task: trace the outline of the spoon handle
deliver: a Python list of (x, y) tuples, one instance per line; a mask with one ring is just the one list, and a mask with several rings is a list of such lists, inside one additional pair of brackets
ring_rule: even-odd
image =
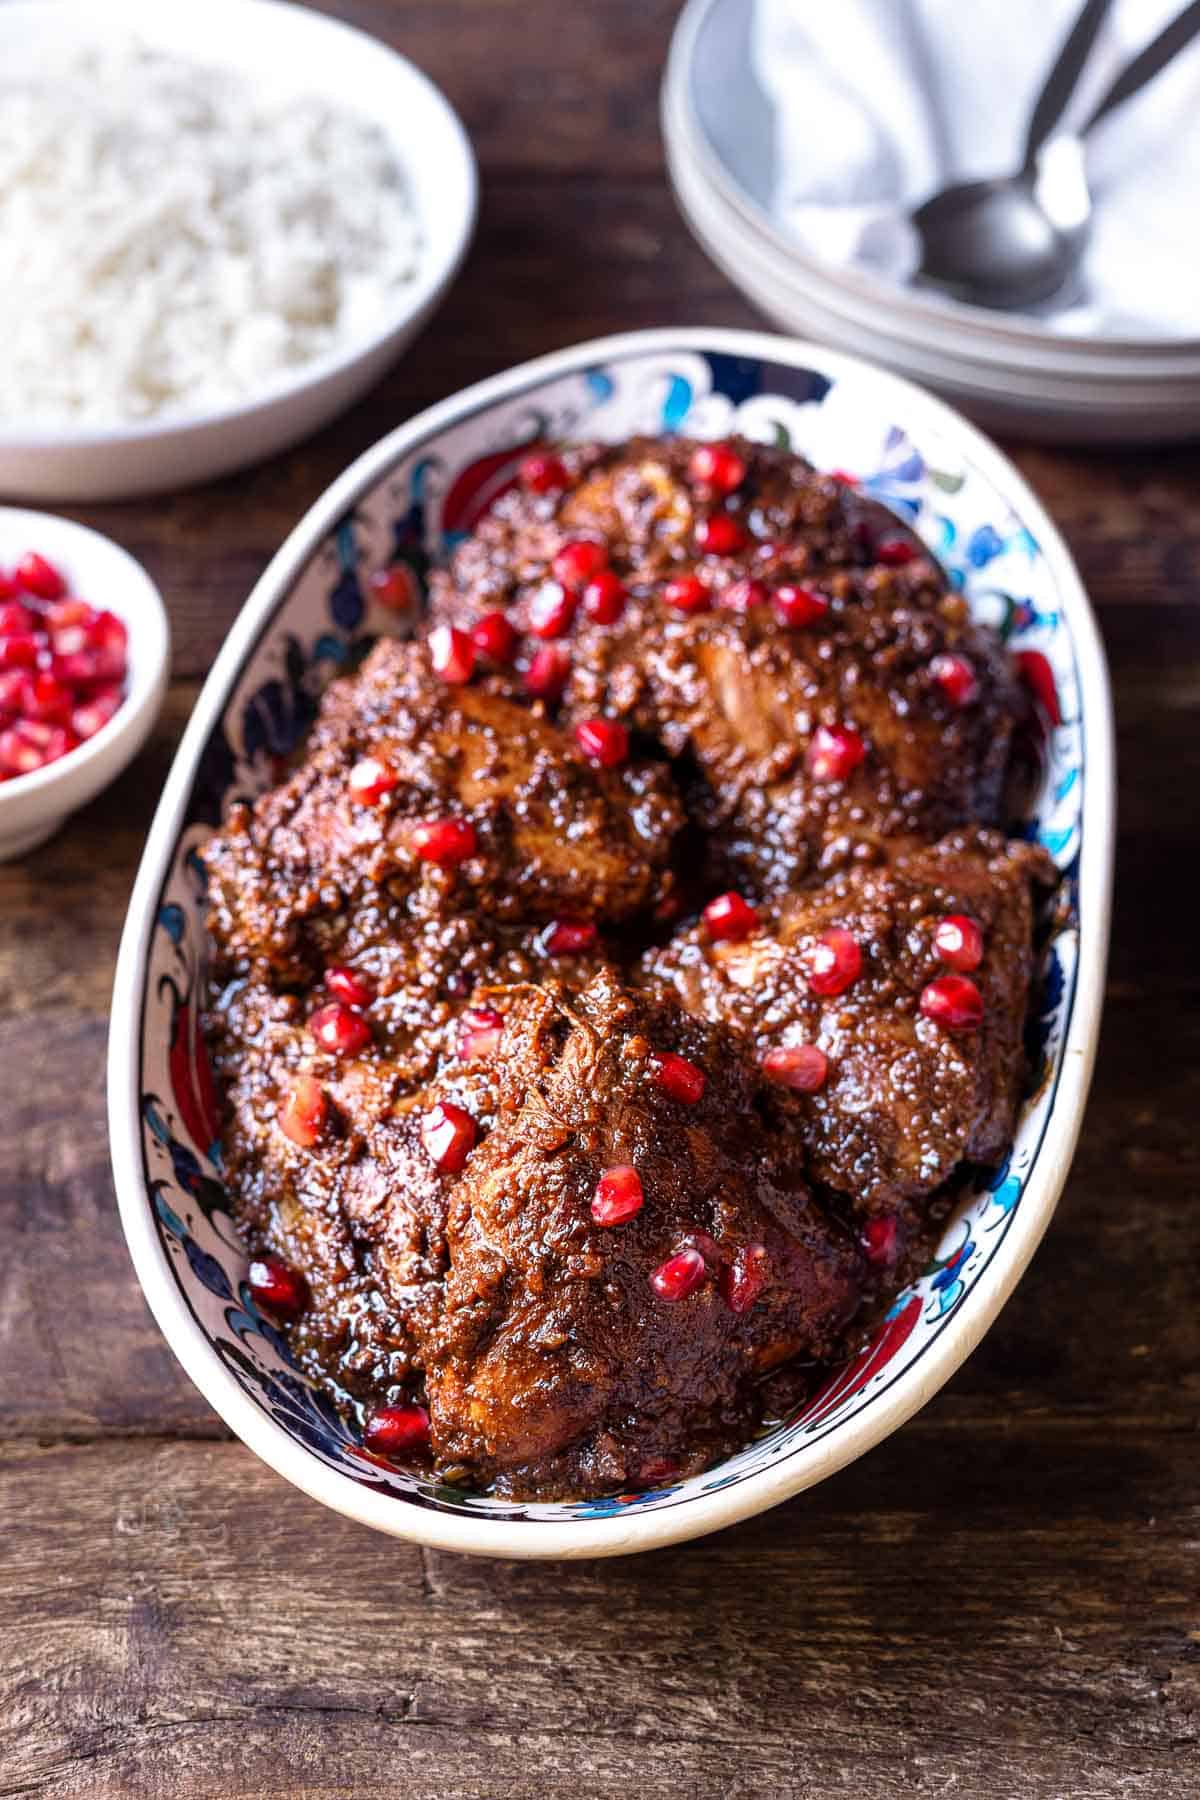
[(1100, 28), (1112, 7), (1112, 0), (1087, 0), (1046, 79), (1030, 118), (1027, 130), (1023, 168), (1030, 169), (1039, 151), (1057, 124), (1073, 93)]
[(1081, 136), (1117, 106), (1137, 92), (1166, 66), (1200, 31), (1200, 0), (1193, 1), (1144, 49), (1133, 59), (1116, 79), (1099, 102), (1081, 130)]

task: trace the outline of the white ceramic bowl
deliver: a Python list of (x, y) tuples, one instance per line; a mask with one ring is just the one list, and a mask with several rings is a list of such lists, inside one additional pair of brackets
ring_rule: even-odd
[(394, 314), (373, 336), (305, 365), (238, 406), (107, 429), (18, 428), (0, 419), (0, 493), (13, 498), (60, 501), (110, 499), (173, 489), (240, 468), (302, 439), (345, 409), (377, 381), (429, 318), (458, 270), (473, 231), (477, 201), (476, 167), (466, 133), (443, 94), (413, 65), (374, 38), (308, 8), (278, 0), (204, 0), (204, 5), (162, 5), (156, 0), (107, 0), (99, 11), (86, 0), (10, 0), (0, 8), (0, 60), (34, 55), (45, 68), (102, 26), (106, 37), (128, 22), (147, 46), (184, 53), (218, 66), (235, 62), (240, 75), (268, 83), (277, 94), (283, 78), (298, 95), (316, 93), (354, 108), (386, 131), (406, 172), (424, 240), (419, 272), (398, 297)]
[(125, 768), (145, 742), (161, 707), (168, 676), (170, 630), (159, 591), (139, 563), (111, 540), (74, 522), (35, 511), (0, 506), (0, 568), (10, 567), (28, 549), (42, 553), (65, 574), (73, 591), (93, 605), (120, 616), (128, 631), (128, 673), (125, 699), (113, 717), (101, 730), (65, 757), (33, 773), (0, 783), (0, 861), (11, 860), (29, 851), (55, 833), (72, 814), (103, 789)]
[[(185, 735), (149, 838), (122, 941), (113, 1005), (109, 1081), (112, 1152), (123, 1225), (148, 1302), (186, 1370), (231, 1427), (266, 1461), (309, 1494), (375, 1528), (444, 1548), (516, 1557), (600, 1556), (650, 1548), (724, 1526), (799, 1492), (870, 1448), (932, 1396), (978, 1341), (1012, 1290), (1050, 1219), (1070, 1161), (1090, 1077), (1103, 990), (1113, 823), (1113, 749), (1107, 678), (1095, 625), (1068, 552), (1033, 494), (999, 452), (939, 401), (869, 364), (772, 335), (701, 329), (643, 332), (581, 345), (469, 389), (400, 427), (351, 466), (290, 536), (254, 590), (214, 667)], [(1012, 637), (1059, 715), (1048, 741), (1045, 777), (1025, 825), (1059, 862), (1074, 909), (1049, 947), (1036, 1030), (1042, 1078), (1022, 1114), (1009, 1160), (987, 1185), (965, 1195), (928, 1271), (897, 1300), (862, 1352), (786, 1423), (703, 1475), (651, 1492), (580, 1502), (518, 1505), (387, 1470), (364, 1458), (357, 1430), (291, 1367), (282, 1338), (255, 1306), (221, 1181), (216, 1108), (196, 1019), (204, 966), (202, 873), (194, 855), (231, 794), (261, 792), (305, 734), (321, 686), (371, 632), (408, 629), (421, 605), (424, 558), (441, 555), (512, 476), (529, 439), (590, 435), (617, 442), (634, 431), (683, 430), (711, 437), (738, 430), (807, 452), (818, 465), (849, 470), (923, 534), (978, 611)], [(397, 561), (410, 570), (411, 615), (368, 611), (366, 574)]]

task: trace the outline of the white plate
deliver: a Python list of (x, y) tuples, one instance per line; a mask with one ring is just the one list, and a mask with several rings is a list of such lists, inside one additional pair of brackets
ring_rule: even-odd
[[(240, 75), (264, 80), (278, 94), (283, 71), (297, 94), (316, 93), (354, 108), (387, 131), (406, 173), (425, 242), (418, 273), (398, 298), (393, 317), (368, 339), (304, 366), (245, 403), (202, 414), (101, 429), (20, 428), (0, 420), (0, 492), (12, 497), (63, 501), (109, 499), (166, 490), (227, 473), (297, 442), (343, 410), (377, 381), (429, 318), (459, 267), (474, 226), (477, 196), (475, 161), (460, 122), (440, 91), (412, 64), (373, 38), (309, 9), (279, 0), (204, 0), (203, 5), (164, 5), (155, 0), (105, 0), (101, 16), (106, 36), (127, 25), (150, 47), (173, 50), (219, 66), (235, 60)], [(95, 33), (101, 14), (88, 0), (9, 0), (0, 7), (0, 56), (37, 54), (51, 78), (54, 59)]]

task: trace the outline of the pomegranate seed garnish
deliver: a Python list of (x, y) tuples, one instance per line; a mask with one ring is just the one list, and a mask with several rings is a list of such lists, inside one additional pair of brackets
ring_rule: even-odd
[(59, 599), (67, 592), (67, 584), (59, 570), (45, 558), (36, 552), (27, 552), (18, 562), (14, 571), (14, 578), (19, 588), (44, 600), (51, 601)]
[(702, 1098), (707, 1082), (707, 1075), (692, 1062), (674, 1053), (661, 1051), (656, 1058), (655, 1079), (658, 1086), (672, 1098), (687, 1105), (695, 1104)]
[(322, 1136), (328, 1120), (328, 1103), (323, 1089), (316, 1079), (307, 1075), (299, 1075), (293, 1079), (277, 1115), (279, 1125), (284, 1135), (301, 1148), (312, 1148)]
[(717, 897), (703, 909), (702, 917), (709, 936), (716, 941), (740, 941), (757, 929), (759, 922), (758, 911), (739, 894), (731, 891)]
[(628, 1165), (619, 1165), (606, 1170), (600, 1177), (591, 1204), (591, 1216), (598, 1225), (608, 1227), (622, 1223), (640, 1211), (645, 1200), (642, 1183), (635, 1169)]
[(862, 967), (861, 947), (851, 933), (843, 928), (834, 927), (826, 931), (804, 952), (801, 961), (810, 991), (818, 996), (827, 997), (839, 995), (848, 989), (859, 977)]
[(598, 938), (598, 927), (592, 922), (583, 922), (560, 920), (549, 925), (543, 933), (540, 941), (544, 952), (552, 956), (583, 953), (594, 948)]
[(256, 1302), (285, 1320), (299, 1316), (309, 1306), (309, 1288), (304, 1275), (276, 1256), (265, 1256), (251, 1261), (247, 1273), (247, 1283)]
[(71, 715), (74, 691), (47, 671), (39, 671), (26, 679), (23, 697), (23, 710), (28, 718), (65, 725)]
[(443, 625), (435, 628), (428, 636), (428, 649), (432, 670), (445, 682), (458, 685), (468, 682), (474, 670), (475, 660), (475, 647), (470, 636), (457, 628)]
[(964, 657), (951, 653), (943, 653), (934, 657), (930, 664), (930, 672), (949, 702), (956, 707), (966, 707), (977, 697), (978, 683), (973, 665)]
[(664, 602), (675, 610), (689, 615), (707, 610), (712, 605), (712, 594), (708, 587), (695, 576), (680, 576), (667, 581), (661, 592)]
[(517, 641), (516, 629), (503, 611), (492, 610), (482, 614), (472, 629), (472, 642), (477, 652), (495, 662), (505, 664), (511, 662)]
[(696, 1248), (686, 1248), (675, 1253), (654, 1270), (650, 1277), (650, 1283), (658, 1298), (670, 1304), (682, 1301), (695, 1291), (705, 1280), (707, 1269), (703, 1255)]
[(114, 684), (107, 687), (98, 689), (83, 703), (73, 708), (70, 717), (71, 728), (81, 741), (93, 736), (106, 725), (120, 707), (123, 697), (120, 685)]
[(19, 668), (31, 669), (37, 665), (39, 647), (37, 638), (31, 633), (13, 633), (0, 637), (0, 670)]
[(585, 585), (582, 596), (582, 603), (585, 614), (595, 623), (607, 625), (617, 622), (622, 615), (628, 598), (626, 586), (611, 569), (602, 569)]
[(700, 445), (689, 460), (689, 475), (693, 481), (711, 487), (724, 494), (728, 494), (740, 487), (746, 478), (747, 466), (743, 458), (727, 445), (716, 443)]
[(471, 1115), (462, 1108), (449, 1102), (443, 1102), (435, 1105), (422, 1121), (421, 1132), (425, 1150), (436, 1167), (444, 1173), (459, 1173), (464, 1166), (476, 1140), (476, 1124)]
[(374, 985), (361, 972), (344, 965), (333, 965), (325, 970), (324, 985), (336, 999), (353, 1008), (361, 1010), (369, 1006), (376, 997)]
[(760, 581), (744, 577), (732, 583), (721, 590), (718, 596), (718, 603), (722, 608), (744, 613), (754, 606), (766, 604), (770, 597), (767, 587)]
[(18, 601), (14, 600), (0, 605), (0, 638), (13, 635), (24, 636), (31, 634), (37, 629), (38, 621), (34, 613)]
[(751, 1309), (766, 1283), (767, 1271), (767, 1253), (763, 1244), (753, 1243), (739, 1248), (735, 1254), (733, 1262), (722, 1267), (719, 1279), (720, 1292), (730, 1310), (739, 1315)]
[(544, 453), (534, 453), (525, 457), (520, 466), (519, 477), (522, 485), (529, 491), (542, 494), (560, 490), (568, 486), (569, 478), (565, 465), (556, 455)]
[(942, 917), (934, 927), (933, 938), (934, 949), (939, 959), (957, 971), (968, 972), (975, 970), (982, 960), (984, 946), (982, 933), (976, 922), (967, 915), (953, 914)]
[(61, 600), (48, 604), (45, 610), (46, 626), (53, 631), (70, 625), (81, 624), (91, 626), (96, 622), (97, 616), (95, 609), (79, 598), (69, 596)]
[(743, 526), (728, 514), (718, 513), (698, 522), (695, 534), (696, 545), (701, 554), (732, 555), (744, 549), (749, 541)]
[(369, 756), (359, 760), (350, 770), (348, 782), (351, 791), (355, 798), (365, 805), (376, 805), (398, 786), (398, 777), (389, 767), (375, 757)]
[(594, 764), (607, 768), (619, 767), (627, 759), (629, 750), (629, 735), (625, 726), (617, 721), (601, 718), (582, 720), (575, 728), (576, 741), (584, 755)]
[(841, 468), (828, 471), (829, 478), (842, 485), (853, 487), (858, 485), (858, 478), (853, 474)]
[(552, 562), (552, 572), (558, 582), (570, 589), (579, 589), (605, 566), (608, 553), (603, 545), (591, 539), (579, 539), (566, 542), (555, 555)]
[(797, 1046), (772, 1049), (763, 1056), (761, 1066), (769, 1078), (797, 1092), (812, 1093), (819, 1091), (826, 1081), (828, 1070), (828, 1058), (816, 1045), (805, 1044)]
[(553, 640), (564, 636), (571, 627), (577, 606), (576, 599), (557, 581), (545, 581), (529, 601), (528, 614), (528, 628), (534, 635), (544, 640)]
[(359, 1013), (340, 1002), (331, 1002), (317, 1009), (308, 1020), (308, 1032), (322, 1049), (335, 1056), (355, 1056), (371, 1043), (371, 1028)]
[(983, 1015), (983, 1001), (978, 987), (965, 975), (947, 975), (936, 978), (926, 986), (920, 997), (919, 1008), (924, 1017), (949, 1030), (974, 1029), (981, 1023)]
[(900, 1249), (900, 1231), (898, 1218), (893, 1214), (881, 1214), (868, 1221), (861, 1235), (861, 1243), (867, 1260), (877, 1266), (891, 1266), (898, 1260)]
[(372, 573), (368, 585), (371, 598), (388, 610), (399, 612), (408, 611), (414, 596), (414, 586), (412, 574), (405, 565), (398, 563)]
[(1053, 668), (1045, 655), (1040, 650), (1017, 651), (1015, 658), (1019, 676), (1033, 695), (1038, 705), (1053, 728), (1063, 723)]
[(457, 866), (474, 855), (478, 846), (477, 833), (469, 820), (449, 817), (420, 822), (411, 829), (410, 841), (415, 854), (421, 859), (442, 867)]
[(498, 1051), (504, 1028), (503, 1014), (490, 1007), (468, 1008), (459, 1021), (457, 1052), (459, 1060), (469, 1063), (490, 1059)]
[(774, 609), (781, 622), (790, 627), (801, 628), (811, 625), (825, 616), (829, 609), (829, 599), (815, 590), (789, 584), (782, 584), (775, 589), (773, 597)]
[(386, 1458), (412, 1454), (427, 1448), (430, 1440), (430, 1418), (426, 1408), (415, 1402), (376, 1409), (366, 1417), (363, 1427), (363, 1445), (373, 1453)]
[(529, 664), (524, 677), (526, 691), (535, 698), (555, 699), (561, 696), (570, 674), (570, 659), (565, 649), (556, 645), (547, 645), (536, 652)]
[(806, 758), (808, 770), (815, 780), (826, 783), (844, 782), (863, 761), (866, 754), (866, 745), (857, 731), (847, 726), (828, 727), (819, 725), (811, 738)]
[(903, 538), (894, 537), (881, 540), (875, 547), (875, 557), (878, 562), (888, 566), (902, 566), (913, 560), (919, 553), (917, 547), (910, 541)]

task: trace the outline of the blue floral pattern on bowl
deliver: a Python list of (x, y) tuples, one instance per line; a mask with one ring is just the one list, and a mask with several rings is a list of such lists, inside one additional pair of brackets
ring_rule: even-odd
[[(300, 571), (259, 636), (200, 760), (150, 944), (141, 1039), (142, 1155), (146, 1199), (181, 1293), (211, 1346), (250, 1400), (327, 1465), (410, 1505), (520, 1520), (592, 1519), (677, 1505), (690, 1496), (726, 1488), (805, 1450), (856, 1416), (925, 1355), (995, 1258), (1018, 1211), (1051, 1114), (1074, 993), (1079, 920), (1066, 916), (1049, 947), (1036, 1033), (1039, 1076), (1004, 1168), (961, 1203), (926, 1274), (897, 1300), (863, 1349), (792, 1417), (710, 1471), (666, 1488), (590, 1501), (520, 1506), (389, 1469), (364, 1451), (357, 1430), (292, 1365), (284, 1339), (253, 1303), (222, 1179), (215, 1098), (197, 1022), (204, 968), (203, 873), (195, 852), (234, 796), (253, 796), (274, 782), (309, 728), (323, 687), (379, 633), (407, 631), (421, 612), (426, 573), (513, 478), (523, 447), (533, 440), (588, 437), (617, 441), (637, 431), (681, 431), (708, 438), (736, 431), (800, 451), (821, 467), (845, 471), (920, 533), (969, 601), (1035, 667), (1047, 722), (1044, 775), (1023, 828), (1049, 848), (1073, 895), (1082, 821), (1083, 751), (1078, 672), (1051, 565), (1031, 532), (951, 436), (929, 426), (918, 440), (864, 401), (864, 384), (762, 359), (694, 350), (640, 351), (584, 371), (545, 378), (506, 400), (484, 406), (411, 449), (359, 497)], [(384, 568), (400, 570), (385, 608), (369, 577)]]

